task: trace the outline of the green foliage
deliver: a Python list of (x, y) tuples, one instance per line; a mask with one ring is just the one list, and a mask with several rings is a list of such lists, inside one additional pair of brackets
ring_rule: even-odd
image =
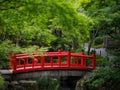
[(94, 41), (94, 45), (99, 45), (103, 43), (103, 37), (96, 37)]
[(94, 0), (89, 0), (89, 2), (87, 3), (82, 4), (83, 9), (87, 11), (86, 12), (90, 17), (94, 19), (94, 28), (98, 33), (98, 35), (106, 35), (106, 34), (113, 38), (119, 39), (119, 29), (120, 31), (119, 27), (120, 29), (119, 25), (119, 21), (117, 20), (120, 20), (120, 15), (119, 15), (120, 13), (119, 8), (120, 10), (119, 4), (120, 2), (117, 0), (103, 0), (105, 1), (96, 0), (92, 1)]
[(89, 89), (90, 87), (95, 88), (99, 88), (103, 86), (104, 86), (104, 84), (108, 82), (110, 80), (112, 80), (116, 82), (120, 82), (120, 72), (118, 70), (109, 68), (99, 68), (94, 71), (94, 76), (93, 77), (89, 79), (89, 81), (85, 81), (88, 83), (89, 82)]
[(15, 44), (14, 45), (11, 41), (7, 40), (5, 41), (0, 43), (0, 68), (6, 68), (8, 66), (9, 62), (9, 54), (14, 53), (12, 54), (18, 53), (22, 52), (21, 51), (20, 47), (16, 47)]
[(3, 42), (0, 44), (0, 58), (3, 59), (9, 59), (8, 54), (10, 54), (12, 50), (11, 47), (12, 49), (14, 45), (9, 41), (8, 40)]
[[(19, 1), (13, 1), (11, 0), (10, 2), (4, 1), (0, 3), (0, 8), (1, 12), (0, 15), (0, 19), (2, 24), (0, 31), (0, 39), (3, 41), (7, 39), (8, 39), (21, 46), (25, 46), (24, 47), (31, 45), (45, 46), (50, 47), (52, 41), (53, 42), (57, 40), (55, 39), (60, 38), (52, 34), (52, 30), (53, 31), (57, 29), (61, 31), (62, 31), (62, 36), (63, 40), (68, 41), (67, 43), (75, 42), (72, 45), (73, 48), (75, 43), (78, 49), (79, 47), (84, 40), (89, 37), (89, 32), (88, 32), (92, 26), (92, 20), (84, 14), (83, 13), (79, 13), (76, 9), (77, 9), (79, 4), (77, 6), (76, 3), (80, 3), (80, 1), (76, 0), (72, 1), (62, 0), (64, 1), (56, 0), (45, 0), (47, 1), (39, 0), (29, 0), (31, 1), (26, 0), (22, 0), (18, 2)], [(64, 44), (62, 41), (60, 44)]]
[[(112, 85), (113, 82), (113, 84), (116, 83), (120, 83), (120, 78), (119, 65), (117, 68), (116, 66), (120, 61), (119, 62), (120, 58), (118, 57), (110, 62), (108, 61), (106, 60), (108, 59), (102, 58), (97, 56), (96, 61), (97, 59), (96, 64), (98, 67), (93, 71), (93, 75), (89, 80), (85, 80), (86, 85), (88, 85), (89, 90), (99, 89), (100, 88), (106, 85), (106, 82), (107, 84), (110, 80)], [(112, 86), (105, 86), (109, 88)]]
[(8, 40), (1, 42), (0, 45), (0, 68), (7, 68), (9, 64), (10, 56), (8, 55), (12, 54), (16, 54), (25, 53), (32, 55), (34, 53), (42, 55), (43, 53), (44, 52), (45, 52), (49, 49), (46, 47), (41, 47), (41, 48), (38, 46), (31, 46), (24, 48), (20, 48), (22, 47), (17, 46), (10, 41)]
[(41, 90), (59, 90), (59, 83), (57, 79), (50, 77), (40, 77), (38, 81), (38, 88)]
[(0, 90), (4, 90), (5, 86), (4, 88), (4, 80), (0, 74)]
[(107, 57), (103, 57), (98, 55), (96, 55), (96, 65), (99, 67), (104, 67), (110, 65), (112, 63), (109, 62)]
[(30, 55), (34, 54), (43, 55), (43, 53), (47, 51), (49, 49), (46, 47), (41, 47), (41, 48), (38, 46), (34, 46), (36, 45), (32, 46), (29, 46), (25, 48), (21, 49), (23, 50), (22, 53), (25, 53)]
[(118, 56), (119, 58), (120, 54), (119, 50), (108, 50), (108, 53), (112, 55), (117, 56)]
[(68, 49), (69, 48), (67, 48), (69, 44), (69, 40), (68, 42), (65, 38), (57, 38), (57, 39), (51, 42), (51, 45), (53, 49), (53, 51), (57, 51), (59, 49), (64, 50), (64, 51)]

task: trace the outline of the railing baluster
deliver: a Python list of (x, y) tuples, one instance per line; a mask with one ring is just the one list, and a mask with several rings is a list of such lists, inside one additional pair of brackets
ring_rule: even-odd
[(22, 64), (20, 63), (21, 61), (19, 58), (18, 61), (18, 65)]
[(95, 54), (92, 54), (92, 69), (95, 69), (95, 65), (96, 59), (95, 60), (96, 56)]
[(13, 65), (13, 72), (15, 72), (17, 67), (16, 66), (16, 56), (14, 54), (13, 58), (14, 56)]
[(84, 55), (84, 51), (82, 51), (81, 56), (82, 54), (81, 61), (81, 65), (82, 67), (86, 67), (86, 61)]
[(51, 55), (50, 60), (50, 64), (52, 68), (53, 66), (53, 57)]
[(58, 50), (58, 64), (60, 68), (61, 64), (61, 55), (60, 57), (61, 53), (61, 50)]
[(34, 69), (34, 57), (33, 55), (32, 62), (32, 69)]
[(24, 70), (25, 70), (27, 66), (26, 67), (27, 63), (27, 58), (24, 58)]
[(41, 56), (41, 68), (44, 69), (45, 57), (46, 56)]
[(67, 57), (67, 66), (70, 67), (70, 64), (71, 54), (69, 50)]

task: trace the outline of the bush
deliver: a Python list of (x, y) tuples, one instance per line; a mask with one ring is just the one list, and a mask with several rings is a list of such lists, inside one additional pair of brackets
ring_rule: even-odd
[(7, 40), (0, 43), (0, 68), (6, 68), (8, 66), (9, 62), (9, 54), (11, 53), (16, 54), (17, 53), (21, 53), (21, 51), (22, 51), (20, 47), (17, 46), (16, 48), (16, 45), (11, 42), (12, 41)]
[(29, 54), (32, 58), (33, 52), (34, 54), (43, 55), (44, 52), (48, 51), (48, 48), (46, 47), (40, 47), (35, 45), (33, 46), (29, 46), (27, 47), (22, 49), (22, 53)]
[(97, 67), (102, 67), (107, 66), (111, 63), (109, 62), (107, 57), (103, 57), (98, 55), (96, 55), (96, 63)]
[(1, 76), (0, 74), (0, 90), (4, 90), (5, 86), (4, 88), (4, 80)]
[(50, 77), (40, 77), (38, 81), (38, 86), (40, 90), (59, 90), (59, 83), (57, 79)]
[[(96, 60), (98, 61), (96, 63), (98, 67), (93, 71), (93, 76), (90, 78), (85, 80), (85, 84), (86, 84), (88, 88), (87, 90), (96, 90), (98, 89), (103, 90), (99, 88), (105, 87), (104, 88), (106, 89), (104, 90), (111, 90), (115, 88), (116, 88), (116, 90), (120, 90), (120, 73), (119, 69), (120, 70), (119, 66), (117, 65), (119, 67), (115, 67), (117, 66), (115, 65), (119, 63), (120, 61), (120, 57), (118, 57), (110, 61), (108, 61), (104, 58), (102, 58), (98, 56), (97, 56)], [(118, 87), (119, 89), (117, 89)]]
[(40, 54), (38, 55), (43, 54), (43, 52), (47, 51), (48, 48), (42, 47), (41, 48), (38, 46), (31, 46), (24, 48), (20, 48), (22, 47), (17, 46), (10, 41), (8, 40), (1, 42), (0, 45), (0, 68), (7, 68), (9, 64), (10, 56), (8, 55), (13, 54), (15, 54), (26, 53), (31, 55), (33, 53)]
[(94, 45), (99, 45), (103, 43), (103, 37), (96, 37), (96, 39), (94, 41)]

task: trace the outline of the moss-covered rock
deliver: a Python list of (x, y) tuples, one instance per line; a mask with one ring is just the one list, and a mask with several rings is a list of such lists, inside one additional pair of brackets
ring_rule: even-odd
[(25, 80), (21, 80), (20, 82), (19, 80), (19, 84), (27, 90), (38, 90), (37, 83), (36, 81), (28, 80), (29, 81)]

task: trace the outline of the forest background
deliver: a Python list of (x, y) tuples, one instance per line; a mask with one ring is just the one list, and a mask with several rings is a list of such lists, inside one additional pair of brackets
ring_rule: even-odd
[[(90, 47), (99, 45), (102, 48), (103, 38), (107, 37), (117, 41), (120, 42), (120, 1), (118, 0), (0, 0), (0, 68), (5, 68), (8, 66), (9, 56), (10, 53), (16, 54), (17, 53), (31, 53), (38, 51), (38, 52), (51, 51), (56, 51), (59, 49), (66, 51), (70, 48), (72, 52), (79, 52), (83, 49), (83, 45), (86, 41), (89, 45), (88, 46), (88, 55), (90, 52)], [(117, 55), (119, 56), (119, 52), (118, 51)]]

